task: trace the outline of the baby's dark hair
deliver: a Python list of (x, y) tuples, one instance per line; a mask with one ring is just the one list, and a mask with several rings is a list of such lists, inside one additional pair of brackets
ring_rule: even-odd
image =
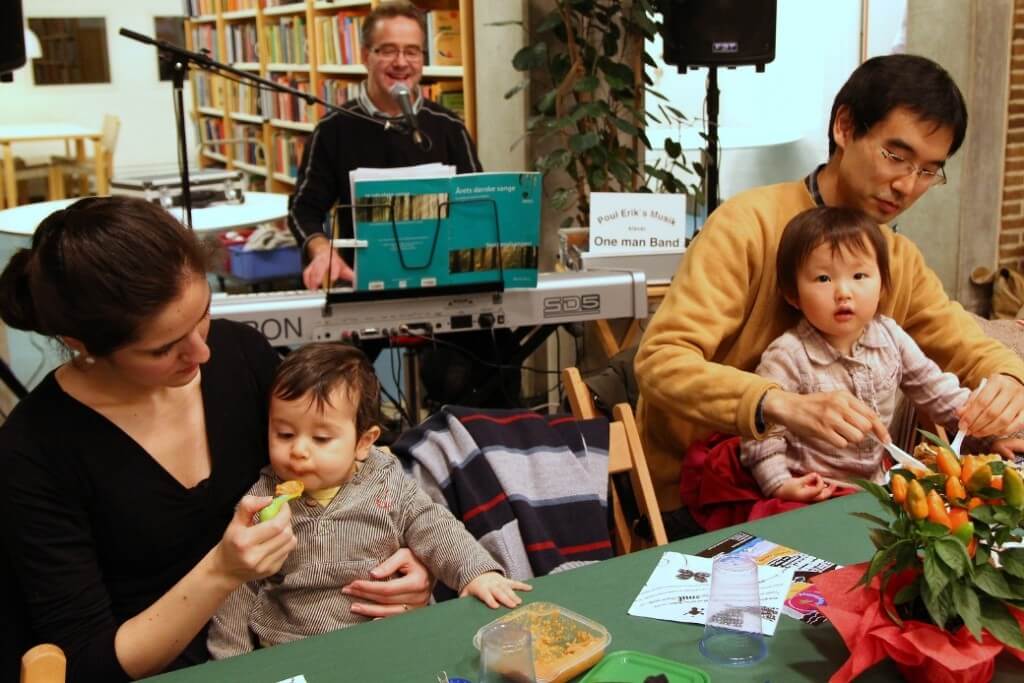
[(13, 255), (0, 276), (0, 318), (11, 327), (53, 337), (70, 337), (82, 342), (89, 354), (102, 357), (137, 339), (144, 322), (173, 301), (190, 276), (205, 277), (207, 258), (194, 234), (161, 207), (140, 199), (124, 197), (98, 197), (82, 199), (44, 219), (34, 232), (30, 249), (20, 249)]
[(798, 300), (797, 278), (798, 272), (818, 246), (829, 243), (834, 254), (844, 248), (856, 253), (869, 254), (868, 244), (872, 247), (875, 253), (883, 291), (891, 291), (891, 278), (888, 248), (885, 238), (878, 224), (862, 211), (856, 209), (836, 207), (815, 207), (797, 214), (785, 227), (778, 248), (776, 265), (779, 288), (789, 301)]
[(345, 387), (350, 400), (357, 405), (356, 416), (356, 433), (361, 435), (374, 426), (379, 425), (379, 407), (380, 385), (372, 365), (366, 355), (356, 347), (338, 342), (319, 342), (303, 346), (287, 355), (279, 367), (271, 388), (271, 395), (286, 401), (293, 401), (308, 395), (318, 410), (322, 411), (325, 405), (331, 405), (330, 396), (341, 387)]

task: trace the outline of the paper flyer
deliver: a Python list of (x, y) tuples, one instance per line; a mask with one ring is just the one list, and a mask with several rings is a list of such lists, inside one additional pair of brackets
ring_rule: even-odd
[(809, 580), (815, 576), (839, 567), (839, 565), (743, 532), (739, 532), (715, 545), (700, 552), (699, 556), (710, 559), (726, 553), (741, 553), (749, 556), (759, 565), (793, 570), (793, 580), (782, 608), (782, 613), (790, 617), (811, 625), (816, 625), (826, 622), (827, 618), (818, 611), (819, 607), (825, 603), (824, 597)]
[[(671, 552), (665, 552), (646, 583), (627, 612), (631, 615), (685, 623), (705, 624), (705, 610), (709, 600), (713, 559)], [(762, 631), (763, 635), (770, 636), (774, 634), (784, 600), (793, 577), (792, 569), (760, 565), (758, 569)]]

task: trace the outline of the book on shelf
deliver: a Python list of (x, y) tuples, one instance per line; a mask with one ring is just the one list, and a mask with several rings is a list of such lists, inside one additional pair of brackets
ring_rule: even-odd
[(274, 134), (273, 140), (274, 154), (274, 172), (284, 174), (293, 178), (297, 176), (297, 170), (302, 158), (303, 152), (308, 136), (301, 133), (279, 131)]
[(426, 63), (433, 66), (456, 66), (462, 64), (461, 31), (459, 10), (433, 10), (426, 13), (428, 54)]

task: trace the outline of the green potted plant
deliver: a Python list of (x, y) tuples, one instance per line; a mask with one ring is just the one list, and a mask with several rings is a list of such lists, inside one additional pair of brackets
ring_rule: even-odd
[(932, 464), (925, 460), (928, 470), (893, 469), (885, 487), (865, 481), (856, 482), (879, 501), (889, 520), (866, 513), (854, 513), (874, 524), (869, 534), (876, 551), (868, 563), (826, 573), (814, 580), (828, 604), (821, 610), (832, 621), (851, 651), (851, 657), (830, 681), (844, 683), (882, 658), (892, 658), (908, 681), (990, 681), (996, 656), (1004, 649), (1024, 660), (1024, 552), (1018, 532), (1024, 519), (1024, 481), (1015, 467), (996, 456), (957, 456), (945, 441), (925, 431), (925, 437), (934, 443)]
[[(699, 183), (685, 181), (688, 174), (704, 175), (700, 164), (687, 162), (678, 137), (663, 140), (664, 158), (647, 164), (643, 155), (653, 149), (645, 131), (649, 124), (681, 128), (689, 119), (649, 86), (653, 84), (644, 67), (656, 65), (645, 46), (660, 29), (652, 0), (554, 0), (553, 9), (544, 16), (534, 30), (531, 44), (516, 52), (512, 65), (527, 77), (504, 95), (509, 98), (530, 85), (533, 96), (532, 114), (527, 123), (527, 134), (554, 147), (537, 158), (535, 167), (545, 175), (549, 200), (554, 207), (568, 213), (561, 226), (589, 225), (589, 196), (591, 192), (652, 192), (700, 195)], [(646, 111), (646, 97), (658, 99), (657, 112)]]

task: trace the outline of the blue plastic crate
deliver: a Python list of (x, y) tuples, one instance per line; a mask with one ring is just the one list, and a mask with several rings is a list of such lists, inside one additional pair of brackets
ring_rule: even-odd
[(244, 251), (244, 245), (230, 245), (229, 249), (231, 257), (231, 273), (241, 279), (252, 280), (291, 276), (301, 273), (302, 267), (300, 253), (298, 247), (285, 247), (269, 250), (262, 250)]

